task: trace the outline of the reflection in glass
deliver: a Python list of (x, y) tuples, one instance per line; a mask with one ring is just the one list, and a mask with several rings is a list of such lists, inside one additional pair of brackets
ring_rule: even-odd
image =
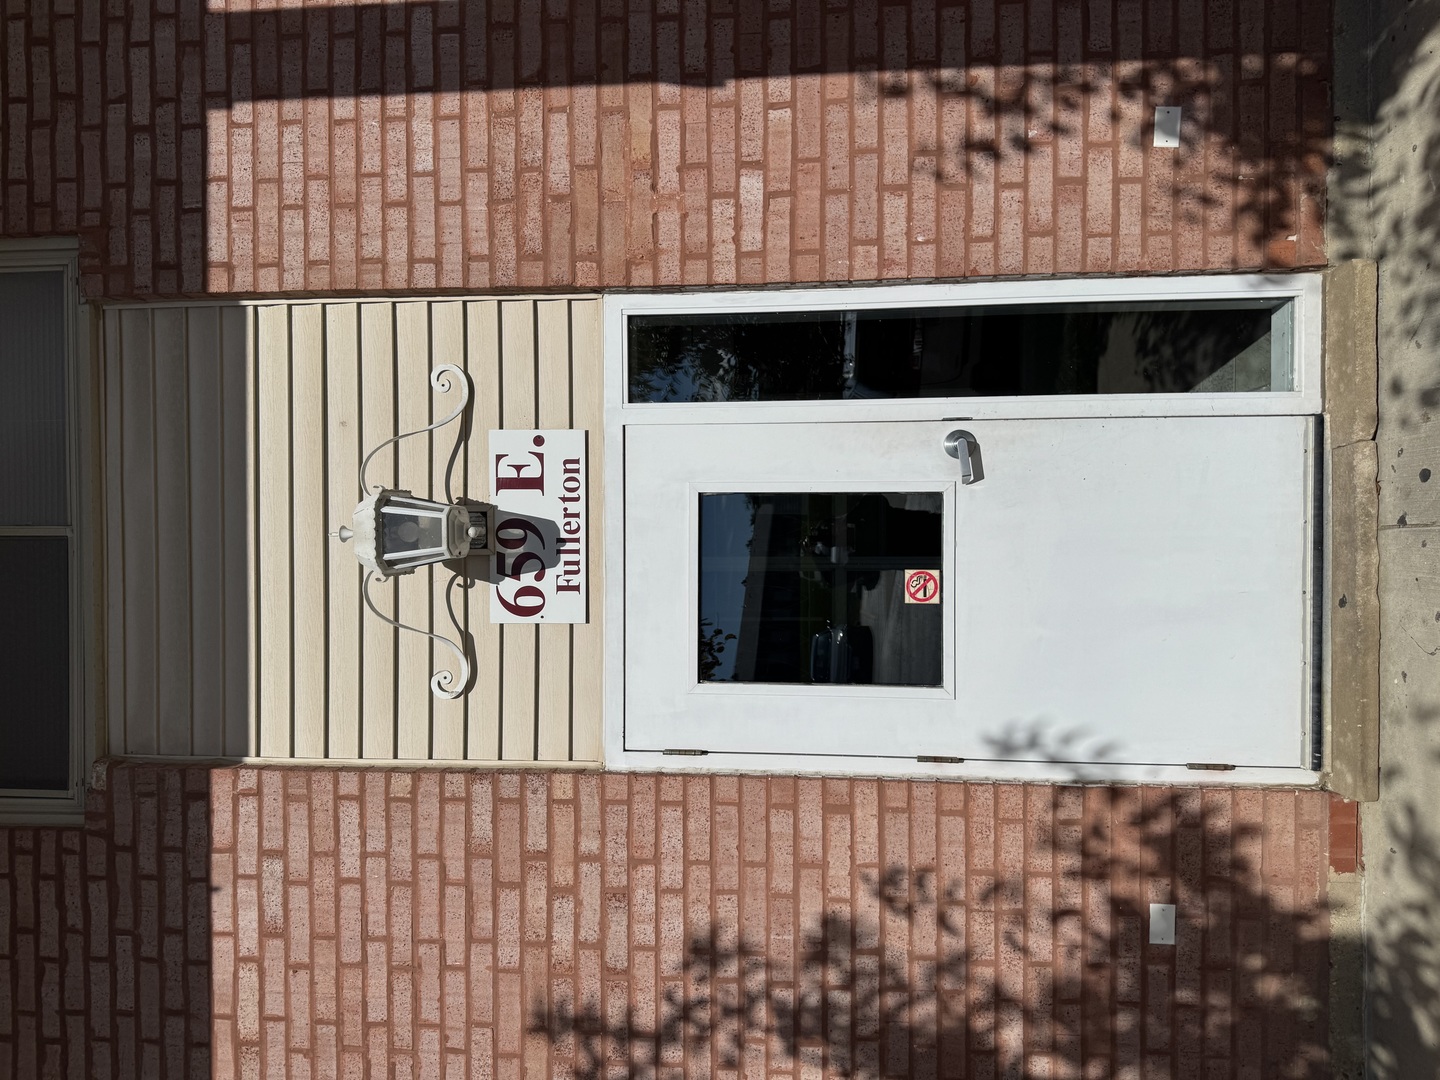
[(0, 536), (0, 592), (5, 598), (4, 618), (0, 620), (0, 684), (5, 690), (5, 714), (0, 726), (0, 789), (63, 791), (69, 786), (70, 750), (70, 635), (69, 539), (62, 536)]
[(701, 681), (760, 683), (854, 683), (899, 686), (936, 686), (943, 682), (943, 598), (936, 604), (905, 603), (905, 572), (924, 568), (941, 576), (943, 500), (939, 492), (917, 493), (731, 493), (700, 496), (698, 671)]
[(382, 509), (384, 545), (382, 550), (388, 553), (404, 553), (420, 550), (443, 549), (445, 545), (444, 518), (435, 514), (416, 514), (414, 510), (405, 505), (390, 505)]
[(633, 402), (701, 402), (936, 397), (1268, 391), (1290, 389), (1290, 301), (1218, 302), (1024, 305), (850, 311), (631, 316), (628, 331), (629, 395)]

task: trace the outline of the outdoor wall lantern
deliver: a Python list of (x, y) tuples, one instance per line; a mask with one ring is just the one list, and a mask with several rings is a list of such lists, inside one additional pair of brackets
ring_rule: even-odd
[(369, 592), (372, 584), (412, 573), (416, 568), (493, 553), (490, 543), (490, 507), (457, 501), (450, 494), (450, 470), (446, 471), (446, 502), (416, 497), (409, 491), (369, 486), (366, 470), (377, 453), (404, 438), (435, 431), (462, 416), (470, 400), (470, 383), (466, 373), (451, 363), (437, 366), (430, 375), (432, 390), (445, 395), (458, 387), (461, 399), (448, 416), (426, 427), (393, 436), (370, 451), (363, 460), (358, 474), (363, 497), (352, 514), (351, 524), (331, 533), (343, 542), (354, 539), (354, 552), (364, 571), (362, 592), (367, 607), (380, 619), (399, 629), (419, 633), (447, 646), (458, 660), (459, 671), (438, 670), (429, 683), (435, 696), (454, 699), (468, 687), (471, 670), (467, 650), (445, 636), (397, 621), (378, 609)]

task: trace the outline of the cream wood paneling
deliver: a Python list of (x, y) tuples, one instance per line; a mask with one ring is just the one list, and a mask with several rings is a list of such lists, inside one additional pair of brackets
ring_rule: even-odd
[[(432, 722), (426, 755), (439, 759), (463, 758), (465, 751), (465, 700), (436, 699), (431, 696)], [(430, 464), (431, 490), (434, 497), (448, 499), (467, 492), (465, 465), (457, 453), (456, 432), (446, 429), (442, 436), (432, 440)], [(464, 308), (461, 302), (446, 302), (433, 305), (430, 323), (432, 356), (464, 366)], [(452, 604), (452, 597), (464, 595), (463, 591), (452, 587), (453, 575), (437, 573), (432, 575), (429, 598), (434, 620), (467, 626), (468, 615)], [(431, 663), (443, 662), (449, 654), (445, 649), (431, 649)], [(446, 414), (432, 409), (427, 424)]]
[(601, 320), (597, 303), (593, 319), (588, 312), (582, 317), (571, 316), (571, 349), (572, 357), (596, 357), (596, 363), (572, 361), (572, 426), (586, 431), (591, 500), (586, 534), (590, 539), (587, 570), (590, 583), (589, 622), (572, 627), (572, 710), (576, 720), (572, 724), (572, 754), (577, 760), (596, 761), (603, 759), (602, 689), (604, 628), (602, 599), (603, 569), (602, 540), (603, 504), (602, 471), (603, 435), (603, 376)]
[[(536, 304), (536, 426), (545, 429), (570, 427), (572, 413), (570, 365), (570, 323), (568, 305), (563, 301), (542, 301)], [(571, 680), (551, 678), (539, 680), (537, 700), (536, 756), (542, 759), (569, 757), (572, 734), (570, 725), (556, 722), (554, 718), (569, 717), (571, 712)], [(542, 670), (569, 670), (572, 653), (572, 627), (564, 623), (536, 626), (536, 662)]]
[[(362, 636), (360, 580), (353, 571), (353, 553), (341, 544), (327, 544), (325, 551), (328, 608), (326, 614), (327, 665), (325, 673), (329, 720), (327, 752), (338, 757), (359, 757), (361, 742)], [(327, 475), (356, 474), (362, 454), (359, 442), (361, 399), (359, 356), (360, 324), (358, 304), (330, 304), (325, 309), (325, 356), (326, 402), (325, 425)], [(353, 492), (347, 484), (326, 484), (326, 522), (343, 522), (353, 509)]]
[[(505, 623), (501, 636), (500, 699), (501, 755), (506, 758), (533, 756), (537, 744), (538, 708), (536, 681), (528, 676), (536, 670), (538, 653), (537, 646), (539, 627)], [(500, 303), (501, 427), (523, 429), (536, 427), (535, 306), (521, 300)]]
[(256, 417), (257, 442), (253, 470), (256, 478), (257, 500), (251, 511), (256, 537), (256, 571), (259, 585), (256, 599), (258, 710), (258, 752), (263, 756), (292, 757), (293, 745), (294, 630), (291, 499), (292, 473), (290, 450), (291, 436), (289, 306), (257, 308)]
[[(369, 755), (381, 759), (394, 756), (395, 723), (396, 631), (361, 609), (362, 638), (359, 656), (361, 716), (361, 739), (355, 757)], [(394, 430), (395, 420), (394, 342), (394, 305), (384, 304), (360, 304), (360, 376), (362, 409), (359, 432), (362, 456), (380, 441), (373, 433)], [(394, 487), (398, 481), (395, 447), (384, 447), (374, 456), (368, 476), (373, 484)], [(338, 485), (341, 503), (353, 507), (359, 495), (358, 480)], [(391, 592), (376, 597), (376, 606), (391, 618), (398, 616)], [(352, 573), (355, 567), (337, 568), (337, 572)]]
[[(509, 298), (131, 306), (105, 312), (108, 687), (109, 752), (117, 754), (305, 760), (590, 763), (600, 761), (601, 595), (601, 345), (599, 301), (591, 298)], [(457, 448), (460, 422), (386, 449), (370, 465), (371, 482), (446, 496), (489, 499), (486, 435), (493, 427), (580, 427), (590, 430), (590, 623), (578, 626), (495, 625), (489, 621), (488, 560), (476, 559), (456, 581), (447, 570), (426, 570), (371, 589), (378, 607), (395, 618), (454, 636), (451, 611), (467, 636), (475, 673), (469, 691), (454, 702), (434, 698), (428, 681), (450, 655), (418, 635), (398, 632), (363, 609), (360, 571), (351, 551), (326, 534), (347, 519), (359, 496), (358, 467), (364, 453), (397, 432), (423, 428), (451, 407), (429, 387), (429, 371), (443, 361), (460, 365), (472, 380), (472, 404)]]
[[(501, 427), (500, 364), (495, 362), (500, 350), (499, 304), (472, 303), (466, 305), (466, 319), (469, 332), (466, 349), (466, 367), (476, 394), (475, 408), (472, 412), (472, 431), (478, 435)], [(468, 624), (474, 646), (477, 681), (499, 684), (503, 626), (490, 621), (486, 599), (473, 597), (466, 605)], [(479, 748), (479, 753), (497, 758), (502, 757), (500, 709), (499, 695), (488, 696), (467, 703), (467, 746)], [(469, 438), (466, 448), (467, 475), (483, 478), (489, 476), (486, 437)], [(592, 467), (592, 479), (602, 474)]]

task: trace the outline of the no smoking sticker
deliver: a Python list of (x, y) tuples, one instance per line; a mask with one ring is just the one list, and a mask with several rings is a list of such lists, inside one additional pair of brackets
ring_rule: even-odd
[(905, 604), (938, 604), (940, 600), (940, 580), (938, 571), (925, 569), (905, 570), (904, 584)]

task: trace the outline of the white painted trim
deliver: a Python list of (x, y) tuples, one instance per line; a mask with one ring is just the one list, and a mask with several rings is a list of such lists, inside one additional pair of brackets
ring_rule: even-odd
[(1321, 774), (1304, 769), (1241, 767), (1228, 771), (1192, 770), (1182, 766), (1154, 766), (1076, 762), (1009, 762), (973, 760), (958, 763), (922, 762), (912, 758), (865, 757), (833, 755), (777, 755), (712, 753), (701, 756), (666, 755), (658, 752), (610, 750), (608, 725), (605, 768), (609, 771), (678, 772), (692, 771), (936, 779), (1062, 783), (1218, 784), (1248, 786), (1319, 787)]
[(625, 685), (625, 461), (624, 418), (621, 405), (624, 397), (624, 297), (612, 294), (603, 299), (602, 328), (602, 383), (604, 390), (603, 422), (604, 426), (602, 533), (604, 604), (602, 663), (602, 755), (607, 768), (619, 767), (628, 757), (624, 747)]
[(359, 759), (267, 757), (129, 756), (124, 760), (169, 764), (211, 764), (217, 766), (274, 766), (345, 769), (555, 770), (596, 771), (746, 773), (901, 778), (1089, 783), (1220, 784), (1242, 786), (1319, 787), (1319, 774), (1299, 768), (1238, 768), (1229, 772), (1203, 772), (1176, 766), (1144, 766), (1079, 763), (1002, 763), (977, 760), (958, 764), (921, 762), (908, 758), (716, 754), (690, 757), (631, 751), (611, 754), (607, 745), (605, 761), (531, 761), (376, 758)]
[[(907, 701), (955, 701), (957, 693), (955, 651), (957, 639), (954, 607), (944, 610), (943, 676), (939, 686), (857, 685), (807, 685), (806, 697), (816, 700), (870, 699), (880, 707), (903, 708)], [(902, 480), (892, 483), (842, 480), (825, 483), (825, 491), (861, 494), (880, 488), (887, 492), (938, 495), (942, 502), (942, 550), (949, 553), (943, 557), (942, 579), (954, 581), (957, 520), (955, 483), (941, 480), (923, 484)], [(688, 485), (687, 581), (684, 601), (688, 608), (686, 625), (698, 627), (700, 618), (700, 540), (699, 497), (717, 488), (725, 490), (729, 485), (691, 481)], [(774, 684), (719, 681), (700, 682), (698, 672), (698, 655), (691, 655), (687, 679), (695, 683), (687, 694), (703, 697), (741, 699), (774, 697), (777, 688)], [(784, 480), (765, 482), (765, 490), (772, 493), (816, 491), (815, 483)]]
[(7, 237), (0, 245), (0, 267), (12, 269), (53, 269), (63, 266), (74, 259), (78, 259), (79, 241), (77, 237)]
[(48, 535), (69, 537), (70, 583), (70, 774), (67, 792), (0, 791), (0, 824), (73, 824), (83, 820), (86, 776), (95, 755), (95, 730), (98, 716), (97, 695), (101, 677), (95, 657), (101, 656), (95, 607), (100, 585), (93, 572), (93, 560), (100, 538), (87, 521), (93, 479), (91, 466), (95, 434), (89, 422), (95, 388), (92, 380), (94, 355), (90, 319), (79, 290), (79, 239), (68, 237), (38, 237), (0, 241), (0, 272), (62, 271), (64, 281), (67, 417), (68, 526), (7, 529), (6, 535)]
[(736, 410), (744, 407), (744, 422), (767, 423), (843, 422), (854, 423), (923, 420), (982, 421), (986, 420), (1274, 415), (1315, 415), (1319, 404), (1311, 408), (1304, 393), (1279, 392), (1273, 393), (1176, 394), (897, 399), (835, 402), (759, 402), (622, 406), (624, 423), (651, 426), (741, 422)]
[(1313, 762), (1316, 739), (1320, 740), (1321, 757), (1316, 770), (1317, 778), (1328, 773), (1329, 741), (1325, 715), (1328, 673), (1324, 645), (1328, 638), (1328, 582), (1324, 570), (1328, 563), (1328, 510), (1331, 501), (1325, 476), (1328, 449), (1325, 444), (1322, 418), (1314, 417), (1308, 424), (1304, 482), (1305, 498), (1305, 534), (1308, 541), (1304, 562), (1305, 577), (1304, 582), (1303, 703), (1305, 717), (1301, 761)]
[[(743, 403), (745, 422), (869, 422), (910, 419), (985, 419), (1126, 416), (1318, 415), (1322, 410), (1322, 274), (1316, 273), (1116, 278), (1107, 277), (819, 288), (715, 289), (660, 294), (609, 292), (603, 295), (605, 485), (604, 526), (606, 623), (604, 647), (603, 750), (606, 769), (629, 771), (745, 772), (1068, 782), (1248, 785), (1318, 787), (1321, 773), (1301, 768), (1239, 768), (1225, 772), (1191, 770), (1183, 767), (1080, 763), (969, 761), (961, 763), (930, 763), (909, 759), (823, 755), (708, 754), (693, 757), (624, 748), (625, 687), (625, 482), (625, 429), (627, 425), (737, 422), (737, 404), (627, 404), (625, 318), (633, 313), (869, 309), (897, 306), (960, 306), (1004, 303), (1256, 299), (1293, 299), (1292, 345), (1295, 389), (1285, 392), (1242, 394), (1179, 394), (942, 399), (798, 403)], [(1308, 723), (1303, 738), (1313, 737)]]
[(84, 823), (84, 800), (83, 792), (80, 796), (62, 795), (56, 797), (32, 796), (21, 794), (7, 794), (0, 797), (0, 826), (74, 826)]
[(990, 305), (1020, 303), (1155, 301), (1238, 299), (1261, 300), (1302, 295), (1309, 285), (1319, 288), (1320, 273), (1295, 273), (1291, 274), (1219, 274), (1124, 277), (1087, 276), (1062, 278), (993, 280), (949, 283), (893, 283), (860, 286), (782, 287), (631, 292), (609, 291), (603, 294), (608, 306), (629, 314), (648, 312), (705, 312), (876, 309), (897, 307)]

